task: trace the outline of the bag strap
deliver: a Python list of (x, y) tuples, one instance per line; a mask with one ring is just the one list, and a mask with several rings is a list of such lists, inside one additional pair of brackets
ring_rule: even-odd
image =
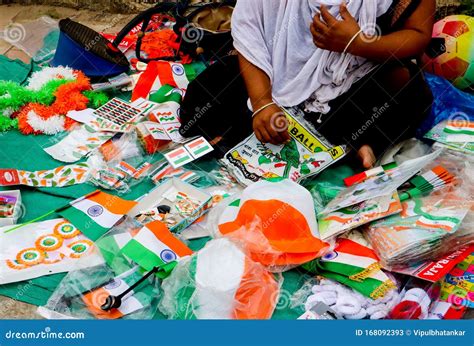
[[(130, 32), (134, 28), (141, 23), (143, 23), (141, 30), (142, 34), (144, 33), (150, 21), (154, 15), (161, 13), (176, 11), (177, 3), (173, 2), (163, 2), (165, 3), (160, 3), (153, 7), (139, 14), (133, 19), (119, 32), (112, 45), (117, 48), (122, 41)], [(140, 46), (141, 44), (141, 39), (139, 34)]]
[[(157, 59), (147, 59), (141, 57), (141, 51), (142, 41), (146, 31), (147, 27), (154, 15), (162, 13), (172, 12), (176, 12), (177, 4), (176, 2), (164, 2), (160, 3), (149, 9), (140, 13), (127, 24), (117, 35), (117, 36), (111, 45), (111, 50), (118, 50), (118, 47), (124, 38), (139, 24), (143, 23), (140, 31), (138, 34), (137, 42), (135, 46), (135, 52), (138, 60), (148, 63), (149, 62)], [(159, 59), (161, 60), (174, 60), (177, 56), (172, 57), (165, 57)]]

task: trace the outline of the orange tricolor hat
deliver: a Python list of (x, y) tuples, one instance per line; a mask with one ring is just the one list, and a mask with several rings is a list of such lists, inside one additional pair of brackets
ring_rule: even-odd
[(240, 243), (250, 254), (252, 259), (267, 266), (292, 266), (304, 264), (322, 255), (328, 244), (320, 240), (313, 201), (309, 192), (301, 186), (289, 180), (284, 180), (279, 182), (262, 181), (252, 185), (244, 191), (240, 200), (234, 200), (224, 211), (219, 220), (218, 230), (222, 235)]

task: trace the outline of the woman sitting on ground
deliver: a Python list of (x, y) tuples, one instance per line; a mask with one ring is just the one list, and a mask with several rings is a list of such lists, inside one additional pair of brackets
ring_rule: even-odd
[[(413, 60), (423, 54), (431, 38), (435, 9), (435, 0), (374, 0), (377, 13), (377, 35), (367, 35), (348, 10), (355, 0), (349, 0), (348, 4), (327, 7), (319, 4), (339, 2), (330, 0), (238, 0), (233, 16), (232, 28), (239, 64), (230, 60), (221, 62), (198, 78), (199, 86), (188, 89), (190, 95), (184, 107), (191, 102), (193, 109), (203, 102), (211, 101), (224, 107), (227, 111), (212, 129), (200, 126), (205, 135), (216, 143), (223, 138), (227, 144), (242, 140), (251, 125), (258, 139), (264, 143), (281, 144), (289, 139), (288, 131), (275, 125), (283, 116), (280, 107), (300, 107), (305, 113), (305, 118), (313, 125), (314, 129), (335, 145), (345, 144), (357, 152), (365, 168), (372, 167), (377, 157), (394, 144), (408, 138), (413, 137), (417, 128), (430, 111), (432, 96), (421, 71)], [(351, 60), (347, 75), (337, 84), (330, 84), (322, 88), (320, 80), (325, 71), (320, 71), (322, 59), (329, 56), (323, 52), (349, 53)], [(247, 99), (249, 98), (253, 112), (242, 111)]]

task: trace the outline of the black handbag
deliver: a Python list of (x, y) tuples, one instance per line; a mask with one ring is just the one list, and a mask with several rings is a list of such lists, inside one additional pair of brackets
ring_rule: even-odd
[(203, 1), (191, 4), (191, 0), (180, 1), (178, 8), (178, 21), (181, 32), (180, 36), (182, 40), (181, 45), (183, 53), (193, 56), (201, 54), (208, 59), (214, 59), (221, 58), (228, 55), (233, 49), (233, 41), (231, 33), (231, 18), (236, 0), (224, 0), (209, 2)]

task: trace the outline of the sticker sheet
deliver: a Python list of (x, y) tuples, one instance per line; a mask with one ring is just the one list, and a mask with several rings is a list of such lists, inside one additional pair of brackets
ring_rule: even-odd
[(168, 101), (157, 105), (153, 108), (150, 114), (150, 118), (154, 119), (153, 118), (161, 124), (166, 125), (179, 123), (181, 122), (179, 116), (180, 108), (180, 104), (176, 102), (172, 101)]
[(181, 125), (179, 123), (171, 124), (163, 124), (152, 122), (145, 122), (144, 124), (146, 128), (153, 138), (157, 140), (170, 141), (178, 143), (182, 143), (190, 140), (182, 137), (179, 131)]
[(132, 122), (143, 113), (143, 110), (135, 107), (131, 104), (120, 99), (115, 98), (110, 101), (98, 109), (94, 111), (95, 120), (91, 124), (99, 131), (122, 132), (129, 132), (133, 127)]
[(24, 185), (34, 187), (61, 187), (70, 186), (87, 182), (90, 177), (91, 171), (87, 163), (80, 163), (78, 164), (62, 166), (52, 170), (30, 171), (11, 169), (0, 169), (0, 186)]
[(264, 144), (259, 141), (254, 134), (228, 152), (222, 160), (223, 164), (227, 167), (241, 184), (247, 186), (262, 179), (287, 178), (297, 182), (319, 173), (346, 155), (346, 149), (340, 146), (334, 147), (319, 136), (309, 132), (302, 123), (290, 114), (286, 113), (289, 125), (289, 131), (291, 139), (287, 144), (281, 145)]
[(48, 154), (58, 161), (70, 163), (78, 161), (102, 145), (117, 134), (114, 132), (98, 132), (95, 128), (88, 125), (82, 125), (72, 131), (64, 138), (61, 141), (54, 145), (44, 149)]
[(366, 201), (356, 205), (338, 210), (318, 218), (319, 231), (322, 239), (325, 240), (339, 235), (345, 232), (356, 228), (367, 223), (387, 217), (402, 212), (402, 206), (397, 192), (390, 195), (380, 197)]
[[(27, 225), (8, 233), (4, 233), (12, 226), (0, 227), (0, 284), (12, 283), (63, 272), (67, 272), (73, 269), (92, 267), (103, 263), (102, 257), (92, 241), (87, 238), (73, 225), (64, 219), (54, 219)], [(87, 256), (88, 261), (78, 261)]]

